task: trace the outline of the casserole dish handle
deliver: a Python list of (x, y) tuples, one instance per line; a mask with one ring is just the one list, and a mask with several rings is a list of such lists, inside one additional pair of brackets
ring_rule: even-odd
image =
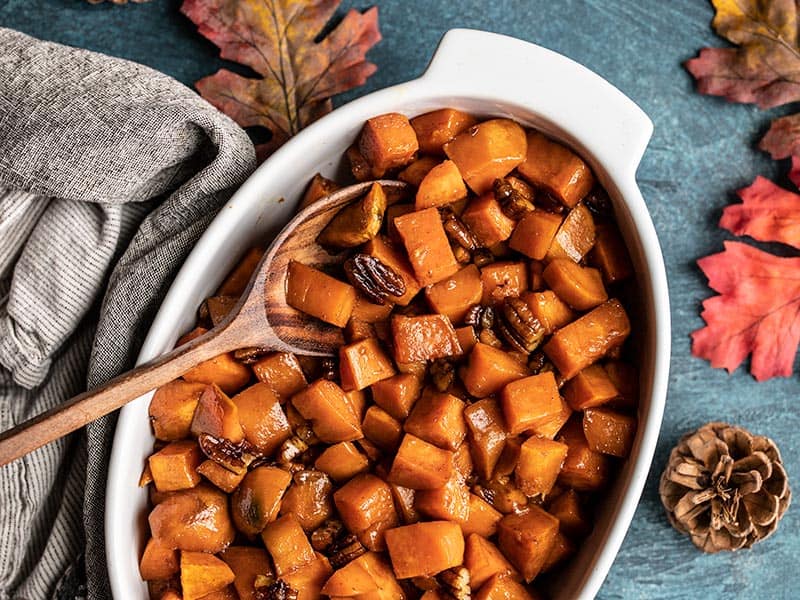
[(444, 35), (426, 71), (418, 81), (446, 96), (460, 96), (484, 101), (501, 97), (504, 104), (528, 107), (535, 112), (534, 125), (569, 142), (599, 159), (609, 171), (625, 177), (633, 177), (653, 131), (652, 123), (645, 113), (629, 98), (603, 78), (576, 62), (546, 48), (508, 36), (469, 29), (452, 29)]

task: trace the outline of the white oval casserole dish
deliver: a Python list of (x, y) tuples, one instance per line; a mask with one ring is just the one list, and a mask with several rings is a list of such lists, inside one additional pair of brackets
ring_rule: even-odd
[[(637, 277), (640, 311), (641, 383), (638, 430), (632, 453), (613, 484), (591, 534), (559, 582), (556, 600), (593, 598), (602, 584), (624, 538), (643, 489), (657, 441), (665, 401), (670, 353), (670, 319), (667, 284), (662, 255), (649, 213), (635, 181), (635, 173), (653, 130), (651, 121), (630, 99), (597, 75), (572, 60), (541, 47), (506, 36), (458, 28), (445, 34), (425, 73), (418, 79), (367, 95), (344, 106), (304, 130), (263, 163), (220, 212), (190, 254), (171, 287), (151, 327), (138, 359), (141, 364), (171, 349), (178, 337), (192, 326), (198, 305), (214, 291), (245, 250), (272, 238), (292, 216), (309, 179), (316, 171), (332, 178), (343, 167), (341, 158), (367, 118), (387, 112), (399, 112), (412, 116), (440, 107), (453, 107), (484, 116), (507, 116), (544, 132), (574, 148), (588, 162), (612, 198), (617, 218), (633, 260)], [(154, 442), (147, 414), (150, 393), (122, 408), (115, 436), (107, 486), (105, 531), (107, 560), (113, 596), (118, 599), (147, 599), (147, 588), (138, 573), (138, 560), (146, 538), (147, 491), (137, 486), (140, 472)]]

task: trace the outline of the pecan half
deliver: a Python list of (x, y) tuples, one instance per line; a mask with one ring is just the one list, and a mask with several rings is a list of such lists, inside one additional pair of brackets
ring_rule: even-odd
[(325, 521), (322, 525), (313, 531), (310, 537), (312, 546), (317, 551), (327, 553), (329, 549), (345, 530), (343, 523), (337, 519), (330, 519)]
[(297, 600), (299, 592), (290, 586), (282, 579), (279, 579), (265, 586), (256, 586), (253, 595), (254, 600)]
[(594, 187), (583, 200), (584, 204), (595, 216), (606, 220), (613, 219), (614, 216), (612, 203), (606, 191), (600, 187)]
[(329, 547), (328, 551), (330, 563), (334, 569), (338, 569), (344, 566), (353, 560), (366, 553), (366, 549), (360, 542), (354, 534), (349, 534), (344, 537), (338, 539)]
[(498, 321), (498, 328), (501, 334), (512, 347), (526, 354), (534, 351), (544, 338), (545, 331), (540, 321), (534, 316), (526, 302), (518, 297), (506, 297), (501, 312), (501, 317)]
[(471, 596), (470, 579), (469, 571), (463, 566), (448, 569), (438, 574), (437, 579), (441, 586), (440, 591), (444, 593), (445, 597), (455, 600), (470, 600)]
[(236, 443), (224, 438), (219, 438), (206, 434), (201, 434), (198, 438), (198, 442), (201, 449), (208, 458), (216, 462), (230, 471), (238, 474), (242, 474), (246, 471), (248, 467), (259, 455), (258, 451), (249, 443), (245, 440)]
[(500, 476), (473, 487), (473, 493), (490, 504), (497, 510), (502, 513), (507, 514), (520, 511), (528, 504), (528, 499), (523, 492), (516, 487), (507, 476)]
[(495, 317), (494, 310), (491, 306), (483, 305), (475, 305), (468, 310), (465, 316), (465, 324), (481, 329), (487, 329), (493, 327)]
[(466, 224), (449, 208), (445, 208), (440, 211), (440, 214), (445, 232), (448, 238), (463, 248), (470, 251), (476, 250), (480, 247), (480, 243)]
[(406, 287), (403, 278), (392, 269), (376, 258), (359, 252), (344, 263), (344, 269), (349, 282), (364, 294), (370, 302), (383, 305), (389, 295), (400, 297), (405, 293)]
[(449, 389), (454, 382), (455, 378), (455, 370), (453, 364), (449, 361), (445, 359), (437, 359), (431, 364), (430, 371), (431, 377), (434, 385), (439, 392), (444, 392)]
[(517, 220), (521, 219), (526, 214), (534, 210), (534, 205), (509, 179), (503, 178), (499, 178), (494, 181), (493, 186), (494, 197), (500, 205), (501, 209), (505, 215), (512, 219)]

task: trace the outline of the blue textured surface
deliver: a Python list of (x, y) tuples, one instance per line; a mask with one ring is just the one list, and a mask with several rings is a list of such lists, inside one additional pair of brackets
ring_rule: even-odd
[[(429, 0), (378, 1), (384, 40), (369, 55), (380, 68), (366, 86), (336, 102), (412, 78), (422, 72), (443, 31), (460, 26), (498, 31), (544, 45), (579, 61), (611, 81), (643, 107), (655, 123), (655, 134), (639, 170), (639, 181), (657, 229), (666, 258), (672, 302), (673, 348), (669, 396), (660, 440), (650, 478), (625, 543), (598, 597), (603, 598), (795, 598), (800, 596), (800, 519), (791, 508), (776, 535), (752, 550), (713, 556), (703, 555), (669, 527), (658, 500), (657, 480), (670, 449), (682, 433), (710, 420), (728, 420), (773, 437), (781, 448), (792, 482), (800, 481), (800, 430), (797, 409), (798, 376), (757, 384), (741, 369), (731, 377), (690, 355), (689, 333), (703, 324), (698, 315), (701, 301), (710, 294), (694, 259), (720, 250), (727, 235), (716, 227), (722, 208), (731, 200), (731, 191), (750, 182), (758, 174), (773, 176), (781, 169), (752, 147), (768, 126), (767, 115), (752, 107), (729, 104), (694, 93), (691, 80), (680, 64), (703, 46), (721, 44), (708, 27), (713, 12), (706, 0), (559, 0), (438, 2)], [(214, 47), (194, 32), (193, 26), (178, 11), (178, 0), (156, 0), (150, 4), (119, 6), (89, 6), (78, 0), (0, 0), (0, 23), (43, 38), (101, 51), (145, 63), (188, 84), (222, 66)], [(343, 7), (365, 8), (369, 3), (344, 2)]]

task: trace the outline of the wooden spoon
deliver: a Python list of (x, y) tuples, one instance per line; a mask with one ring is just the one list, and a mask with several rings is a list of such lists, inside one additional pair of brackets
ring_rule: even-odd
[[(162, 356), (117, 377), (100, 387), (83, 393), (52, 409), (5, 432), (0, 435), (0, 467), (109, 413), (148, 392), (177, 378), (203, 361), (240, 348), (251, 347), (314, 356), (333, 356), (344, 341), (340, 330), (291, 308), (286, 301), (286, 273), (290, 259), (315, 266), (340, 261), (340, 257), (330, 255), (316, 243), (316, 237), (340, 208), (366, 193), (374, 182), (366, 182), (344, 188), (302, 210), (278, 234), (264, 255), (238, 304), (225, 319), (210, 331)], [(381, 180), (380, 184), (389, 195), (404, 191), (408, 185), (399, 181)]]

